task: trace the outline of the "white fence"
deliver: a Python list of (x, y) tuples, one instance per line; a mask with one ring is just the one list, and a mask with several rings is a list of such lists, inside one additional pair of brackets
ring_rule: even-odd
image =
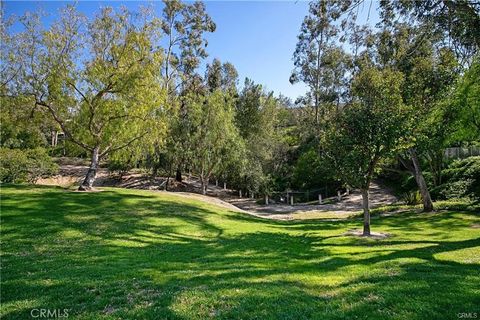
[(479, 156), (480, 154), (480, 147), (471, 146), (473, 147), (462, 148), (460, 147), (446, 148), (444, 154), (446, 159), (447, 158), (465, 158), (471, 156)]

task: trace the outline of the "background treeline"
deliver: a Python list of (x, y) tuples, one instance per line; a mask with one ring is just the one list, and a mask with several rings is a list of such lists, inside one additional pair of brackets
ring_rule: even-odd
[[(357, 15), (361, 0), (313, 1), (300, 29), (290, 82), (304, 82), (309, 89), (306, 95), (293, 102), (246, 78), (241, 85), (234, 65), (215, 58), (204, 70), (199, 66), (207, 56), (205, 34), (216, 29), (202, 2), (165, 1), (160, 16), (148, 7), (134, 13), (124, 9), (103, 8), (90, 17), (85, 17), (72, 6), (66, 6), (54, 22), (45, 27), (39, 14), (31, 13), (17, 19), (3, 17), (1, 30), (2, 52), (1, 87), (2, 155), (2, 177), (2, 181), (36, 180), (32, 177), (51, 173), (55, 167), (39, 148), (47, 148), (50, 155), (86, 157), (92, 164), (80, 189), (91, 189), (100, 162), (119, 172), (142, 167), (151, 173), (181, 181), (187, 172), (199, 177), (204, 193), (208, 182), (214, 179), (244, 193), (265, 194), (286, 190), (335, 190), (348, 187), (361, 189), (368, 210), (368, 191), (372, 179), (379, 175), (409, 201), (422, 201), (425, 210), (433, 210), (432, 199), (458, 197), (479, 200), (479, 157), (453, 161), (444, 157), (445, 148), (479, 146), (480, 137), (480, 59), (478, 55), (480, 27), (479, 4), (463, 0), (428, 2), (380, 2), (380, 21), (375, 27), (360, 24)], [(8, 167), (17, 157), (45, 161), (45, 172), (10, 174)], [(53, 132), (61, 132), (66, 142), (52, 148)]]

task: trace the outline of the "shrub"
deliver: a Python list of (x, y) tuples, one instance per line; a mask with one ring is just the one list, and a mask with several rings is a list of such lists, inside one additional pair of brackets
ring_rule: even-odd
[(22, 150), (16, 149), (0, 148), (0, 181), (6, 183), (23, 182), (27, 180), (27, 175), (28, 173), (26, 169), (28, 162), (27, 156)]
[(401, 199), (404, 202), (408, 205), (415, 205), (421, 203), (422, 201), (421, 195), (419, 191), (409, 191), (411, 192), (406, 192), (402, 194)]
[(480, 200), (480, 156), (475, 156), (452, 162), (447, 169), (442, 170), (442, 175), (444, 183), (433, 190), (432, 189), (432, 194), (440, 199), (468, 198), (474, 200)]
[(328, 188), (334, 191), (341, 185), (334, 177), (334, 173), (329, 164), (319, 156), (318, 152), (314, 149), (310, 149), (301, 155), (297, 161), (293, 169), (292, 182), (292, 187), (297, 190), (305, 190), (323, 188), (328, 185)]
[(16, 183), (27, 182), (34, 183), (41, 177), (47, 177), (53, 175), (58, 171), (58, 167), (48, 155), (44, 148), (27, 149), (25, 150), (16, 149), (0, 148), (0, 182), (5, 183)]
[(128, 162), (115, 159), (110, 159), (107, 164), (108, 170), (111, 172), (115, 172), (119, 174), (121, 176), (125, 175), (129, 171), (134, 168), (134, 165)]

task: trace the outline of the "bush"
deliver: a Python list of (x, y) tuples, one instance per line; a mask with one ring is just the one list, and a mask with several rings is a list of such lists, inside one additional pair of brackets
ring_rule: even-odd
[(48, 155), (44, 148), (27, 149), (25, 150), (16, 149), (0, 148), (0, 182), (5, 183), (17, 183), (28, 182), (33, 183), (42, 177), (47, 177), (56, 174), (58, 171), (58, 167)]
[(414, 205), (418, 204), (422, 202), (422, 198), (420, 192), (418, 191), (411, 191), (402, 194), (401, 199), (404, 202), (408, 205)]
[(126, 174), (135, 167), (134, 165), (128, 162), (115, 159), (112, 159), (108, 161), (107, 166), (109, 171), (111, 172), (115, 172), (122, 176)]
[(480, 200), (480, 156), (475, 156), (452, 162), (447, 169), (442, 170), (442, 175), (444, 183), (431, 191), (435, 198), (444, 199), (467, 198), (473, 200)]
[(333, 191), (340, 187), (340, 183), (335, 180), (334, 173), (332, 169), (326, 161), (319, 156), (318, 152), (314, 149), (310, 149), (301, 155), (297, 161), (293, 169), (292, 183), (292, 187), (297, 190), (304, 190), (324, 188), (326, 186)]

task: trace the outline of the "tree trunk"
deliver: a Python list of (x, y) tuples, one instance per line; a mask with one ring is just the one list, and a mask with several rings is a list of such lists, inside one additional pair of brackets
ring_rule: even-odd
[(433, 211), (433, 205), (428, 188), (423, 175), (418, 158), (416, 151), (413, 149), (410, 150), (411, 159), (413, 163), (414, 173), (415, 178), (422, 197), (423, 205), (423, 211), (428, 212)]
[(99, 155), (99, 147), (95, 147), (92, 152), (92, 154), (91, 163), (84, 180), (81, 185), (80, 185), (78, 190), (82, 191), (86, 191), (91, 190), (96, 177), (97, 167), (98, 169)]
[(205, 195), (206, 195), (208, 186), (208, 181), (209, 179), (204, 177), (200, 177), (201, 182), (201, 186), (202, 194)]
[(175, 178), (177, 182), (182, 182), (182, 174), (181, 169), (179, 166), (176, 171), (176, 175)]
[(363, 236), (370, 236), (370, 221), (369, 200), (369, 192), (368, 187), (361, 189), (363, 203), (364, 219), (363, 232)]

